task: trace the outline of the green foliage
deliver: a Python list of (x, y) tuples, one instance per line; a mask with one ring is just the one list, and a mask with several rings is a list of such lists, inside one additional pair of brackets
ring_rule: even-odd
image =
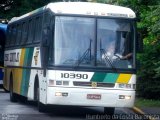
[(159, 93), (160, 95), (160, 54), (159, 56), (160, 50), (160, 5), (159, 3), (155, 4), (157, 5), (150, 3), (148, 7), (142, 7), (142, 11), (140, 12), (140, 16), (141, 20), (138, 24), (138, 27), (142, 34), (144, 39), (143, 38), (144, 44), (144, 53), (140, 55), (138, 57), (141, 64), (141, 67), (138, 72), (139, 77), (138, 84), (138, 91), (140, 96), (145, 98), (154, 99), (158, 99), (160, 98)]
[[(20, 16), (36, 9), (40, 7), (44, 6), (50, 2), (54, 2), (56, 0), (6, 0), (8, 1), (13, 1), (13, 2), (9, 4), (10, 8), (10, 9), (7, 10), (3, 9), (0, 10), (0, 17), (2, 18), (6, 18), (10, 20), (12, 17)], [(6, 4), (6, 1), (4, 0), (5, 1), (2, 1), (1, 0), (0, 5), (5, 4)]]
[[(160, 58), (159, 54), (160, 52), (160, 48), (159, 41), (156, 42), (148, 45), (145, 45), (144, 52), (142, 55), (139, 55), (139, 59), (141, 63), (141, 68), (139, 70), (138, 74), (139, 76), (137, 88), (139, 95), (140, 96), (145, 98), (154, 99), (159, 99), (160, 89)], [(151, 41), (149, 37), (149, 42)]]
[(141, 98), (137, 98), (139, 99), (136, 99), (135, 104), (136, 107), (160, 107), (160, 101), (158, 100), (151, 100), (153, 99), (150, 100)]

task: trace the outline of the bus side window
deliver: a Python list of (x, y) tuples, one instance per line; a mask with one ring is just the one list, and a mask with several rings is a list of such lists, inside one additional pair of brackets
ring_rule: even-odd
[(7, 33), (7, 37), (6, 35), (7, 39), (6, 37), (5, 47), (8, 47), (11, 36), (10, 38), (11, 30), (11, 29), (12, 28), (8, 27)]
[(50, 30), (51, 25), (50, 27), (50, 25), (51, 21), (50, 23), (51, 19), (51, 15), (47, 13), (45, 13), (43, 17), (43, 31), (42, 36), (43, 34), (42, 39), (42, 44), (47, 45), (49, 44), (49, 39), (50, 35), (49, 35), (51, 31)]
[(34, 43), (36, 43), (40, 42), (41, 38), (42, 22), (42, 18), (40, 17), (36, 17), (35, 21), (36, 19), (35, 24), (35, 36)]
[(16, 29), (14, 25), (11, 29), (11, 40), (10, 38), (11, 42), (10, 40), (10, 46), (13, 46), (15, 44), (16, 36)]
[(11, 31), (10, 36), (9, 46), (11, 46), (13, 42), (13, 25), (10, 30)]
[(27, 42), (28, 44), (32, 43), (34, 39), (35, 27), (35, 23), (33, 19), (29, 20), (29, 25), (28, 34), (28, 38)]
[(3, 31), (0, 30), (0, 66), (3, 66), (4, 56), (4, 47), (5, 37), (5, 33), (4, 35)]
[(9, 27), (8, 26), (7, 34), (7, 38), (5, 43), (5, 47), (8, 47), (9, 46), (9, 42), (11, 37), (10, 36), (11, 32), (11, 28)]
[(22, 34), (21, 36), (22, 32), (22, 28), (21, 24), (18, 24), (17, 27), (17, 32), (16, 45), (19, 45), (21, 40)]
[(26, 22), (25, 21), (22, 25), (22, 37), (21, 44), (24, 45), (26, 43), (27, 39), (27, 35), (28, 27)]
[(7, 32), (7, 36), (8, 34), (5, 46), (8, 47), (9, 45), (9, 43), (11, 39), (11, 27), (9, 25)]
[[(50, 52), (49, 53), (49, 64), (53, 65), (54, 57), (53, 58), (54, 54), (54, 50), (53, 52), (54, 49), (53, 47), (54, 45), (53, 46), (54, 43), (52, 39), (50, 42), (51, 45), (49, 47)], [(51, 28), (51, 36), (49, 37), (54, 38), (54, 28), (55, 22), (55, 18), (53, 15), (51, 18), (51, 26), (50, 24)]]

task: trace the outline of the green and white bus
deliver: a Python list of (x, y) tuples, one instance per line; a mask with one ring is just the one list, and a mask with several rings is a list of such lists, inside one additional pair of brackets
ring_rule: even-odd
[(136, 44), (137, 46), (136, 37), (136, 18), (135, 14), (131, 9), (123, 7), (105, 4), (84, 2), (59, 2), (55, 3), (51, 3), (43, 7), (19, 17), (15, 17), (9, 22), (7, 32), (7, 39), (5, 47), (4, 66), (5, 66), (4, 85), (5, 89), (10, 90), (10, 100), (14, 102), (17, 100), (17, 96), (23, 96), (30, 100), (38, 101), (38, 107), (39, 111), (43, 111), (46, 105), (62, 105), (85, 106), (97, 106), (104, 107), (104, 112), (112, 114), (114, 113), (115, 107), (133, 107), (135, 98), (136, 76)]

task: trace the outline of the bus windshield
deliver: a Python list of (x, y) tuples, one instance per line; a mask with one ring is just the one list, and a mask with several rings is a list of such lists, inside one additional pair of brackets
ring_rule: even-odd
[(74, 17), (60, 16), (56, 16), (55, 19), (54, 51), (54, 57), (52, 56), (54, 59), (54, 65), (67, 66), (87, 66), (96, 67), (113, 68), (128, 69), (134, 68), (134, 42), (134, 32), (132, 22), (128, 20), (118, 19), (108, 19), (94, 18)]

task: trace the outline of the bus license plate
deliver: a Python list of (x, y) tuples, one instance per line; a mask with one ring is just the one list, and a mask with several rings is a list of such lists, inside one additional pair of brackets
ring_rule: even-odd
[(91, 99), (100, 100), (101, 99), (101, 95), (99, 94), (87, 94), (87, 99)]

